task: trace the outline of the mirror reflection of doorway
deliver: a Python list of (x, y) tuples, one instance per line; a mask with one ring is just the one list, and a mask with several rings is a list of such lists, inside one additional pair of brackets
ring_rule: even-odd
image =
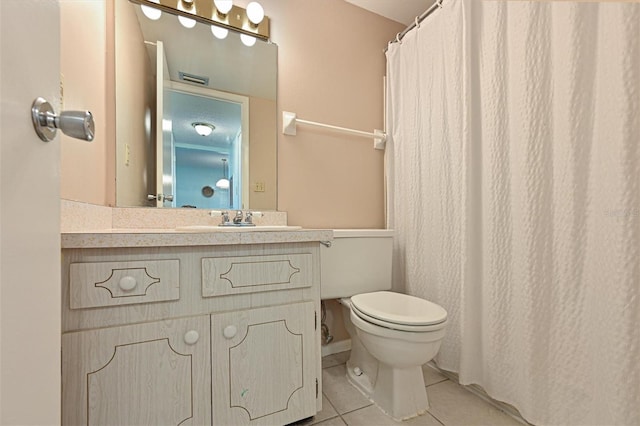
[[(241, 209), (246, 204), (243, 198), (243, 187), (248, 180), (248, 150), (246, 134), (249, 130), (243, 130), (243, 124), (249, 121), (243, 119), (243, 113), (248, 114), (248, 99), (211, 90), (172, 82), (170, 87), (165, 88), (165, 97), (168, 101), (169, 109), (165, 113), (164, 121), (170, 128), (170, 132), (164, 131), (163, 151), (172, 153), (173, 163), (168, 171), (165, 165), (163, 180), (172, 179), (174, 193), (172, 206), (214, 209)], [(214, 191), (202, 190), (209, 187)], [(223, 184), (226, 178), (228, 185)]]

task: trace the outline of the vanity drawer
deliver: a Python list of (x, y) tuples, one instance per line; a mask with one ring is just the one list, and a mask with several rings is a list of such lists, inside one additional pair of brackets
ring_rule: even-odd
[(179, 260), (144, 260), (142, 261), (76, 263), (70, 264), (70, 309), (76, 309), (167, 301), (179, 299)]
[(287, 255), (272, 255), (237, 257), (202, 258), (202, 296), (206, 297), (289, 289), (311, 287), (312, 283), (312, 254), (289, 254)]

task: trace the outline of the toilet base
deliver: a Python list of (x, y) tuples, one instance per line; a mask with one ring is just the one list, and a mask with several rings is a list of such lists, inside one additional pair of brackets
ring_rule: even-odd
[(379, 362), (376, 381), (373, 385), (366, 374), (356, 375), (353, 368), (347, 368), (347, 378), (350, 383), (359, 390), (372, 402), (386, 414), (398, 421), (406, 420), (426, 413), (429, 407), (427, 395), (421, 366), (405, 368), (394, 368)]

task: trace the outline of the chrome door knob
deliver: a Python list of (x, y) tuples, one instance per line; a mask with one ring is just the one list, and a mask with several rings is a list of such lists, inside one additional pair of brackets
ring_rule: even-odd
[(51, 104), (43, 98), (39, 97), (33, 102), (31, 111), (34, 128), (40, 139), (46, 142), (51, 141), (56, 135), (57, 129), (59, 129), (65, 134), (74, 138), (90, 141), (94, 140), (95, 132), (95, 124), (91, 112), (87, 111), (63, 111), (58, 117), (55, 112)]

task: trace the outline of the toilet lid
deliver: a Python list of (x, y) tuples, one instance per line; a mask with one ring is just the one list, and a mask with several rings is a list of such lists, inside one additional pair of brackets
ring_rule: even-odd
[(375, 319), (393, 324), (412, 326), (425, 326), (437, 324), (444, 322), (447, 318), (447, 313), (445, 309), (436, 304), (420, 298), (404, 294), (385, 291), (360, 294), (351, 297), (351, 303), (360, 312)]

